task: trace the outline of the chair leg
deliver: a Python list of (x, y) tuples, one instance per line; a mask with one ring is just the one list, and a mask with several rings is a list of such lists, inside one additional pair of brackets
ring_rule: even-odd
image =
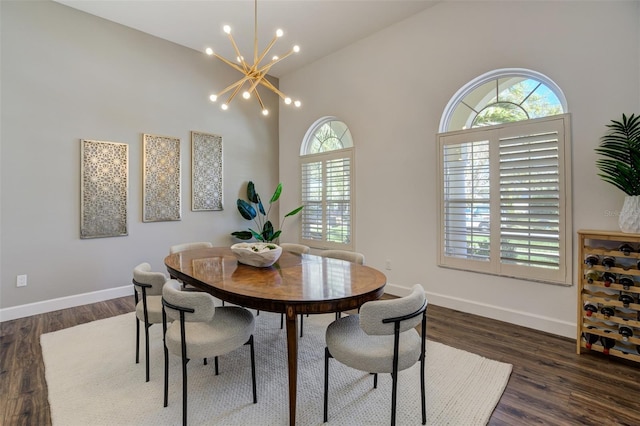
[(378, 375), (378, 373), (370, 373), (373, 374), (374, 378), (374, 383), (373, 388), (376, 389), (377, 389)]
[(302, 314), (300, 314), (300, 337), (303, 337), (303, 321), (304, 315)]
[(283, 322), (284, 318), (284, 314), (281, 314), (280, 323), (281, 321), (280, 328), (283, 329), (284, 321)]
[(324, 395), (324, 412), (323, 421), (325, 424), (328, 420), (328, 390), (329, 368), (329, 358), (332, 357), (327, 347), (325, 347), (325, 360)]
[(219, 375), (219, 370), (218, 357), (217, 355), (214, 359), (215, 373), (216, 376)]
[(256, 375), (255, 364), (254, 341), (253, 336), (252, 334), (247, 343), (250, 345), (251, 369), (252, 367), (252, 380), (253, 400), (253, 404), (257, 403), (257, 394)]
[(139, 350), (140, 330), (140, 322), (136, 316), (136, 348), (135, 363), (138, 364), (139, 362)]
[(422, 424), (425, 425), (426, 423), (426, 402), (425, 381), (424, 372), (425, 364), (425, 360), (424, 351), (421, 357), (421, 367), (420, 365), (421, 371), (421, 394), (422, 416)]
[(186, 350), (183, 346), (182, 370), (183, 378), (183, 426), (187, 426), (187, 367), (186, 369), (188, 360), (184, 356)]
[(164, 407), (168, 407), (168, 378), (169, 372), (168, 353), (168, 349), (165, 342), (163, 345), (164, 349)]
[(145, 324), (145, 350), (146, 376), (146, 382), (149, 382), (150, 377), (149, 370), (150, 370), (149, 363), (150, 356), (149, 341), (149, 327), (153, 324)]
[(207, 358), (204, 358), (203, 363), (203, 365), (208, 365)]

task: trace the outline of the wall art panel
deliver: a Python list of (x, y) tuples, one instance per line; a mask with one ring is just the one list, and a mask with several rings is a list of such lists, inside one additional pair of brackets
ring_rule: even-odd
[(223, 161), (222, 152), (222, 137), (218, 135), (203, 133), (191, 131), (192, 149), (192, 211), (198, 211), (223, 210), (223, 187), (222, 183), (223, 179), (222, 170)]
[(143, 222), (172, 221), (181, 220), (181, 197), (180, 138), (143, 134)]
[(81, 210), (80, 239), (122, 236), (128, 235), (127, 220), (128, 178), (128, 145), (123, 143), (83, 140), (81, 142)]

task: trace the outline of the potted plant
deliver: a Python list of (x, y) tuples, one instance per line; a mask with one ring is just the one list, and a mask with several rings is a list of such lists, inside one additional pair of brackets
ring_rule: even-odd
[(640, 232), (640, 117), (633, 114), (628, 117), (624, 113), (621, 121), (611, 120), (611, 124), (606, 125), (610, 130), (601, 139), (601, 144), (594, 150), (605, 158), (597, 159), (596, 164), (600, 171), (598, 175), (606, 182), (610, 183), (620, 189), (626, 194), (624, 204), (619, 216), (619, 222), (620, 228), (623, 232), (636, 233)]
[[(247, 197), (248, 201), (241, 199), (237, 199), (237, 206), (238, 210), (244, 219), (255, 222), (257, 230), (250, 228), (246, 231), (235, 231), (230, 234), (241, 240), (250, 240), (252, 237), (261, 242), (268, 243), (273, 242), (278, 239), (281, 233), (281, 229), (276, 230), (269, 218), (270, 211), (273, 204), (278, 201), (282, 191), (282, 183), (279, 183), (269, 202), (268, 208), (266, 212), (263, 203), (258, 193), (256, 192), (254, 183), (250, 180), (247, 185)], [(286, 217), (297, 215), (302, 210), (304, 206), (300, 206), (285, 215), (279, 227), (281, 228)]]

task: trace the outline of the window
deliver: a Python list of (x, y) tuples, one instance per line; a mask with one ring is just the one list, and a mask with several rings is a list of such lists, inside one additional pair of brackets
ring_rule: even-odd
[(334, 248), (353, 249), (354, 228), (353, 224), (354, 176), (353, 170), (354, 164), (353, 144), (350, 131), (346, 125), (334, 117), (326, 117), (313, 124), (306, 135), (301, 147), (301, 196), (303, 205), (301, 239), (303, 243), (315, 248)]
[(479, 77), (456, 94), (445, 111), (438, 140), (438, 165), (441, 193), (439, 209), (440, 243), (439, 265), (449, 267), (518, 278), (562, 284), (571, 284), (571, 219), (570, 120), (561, 91), (548, 78), (527, 70), (503, 70)]

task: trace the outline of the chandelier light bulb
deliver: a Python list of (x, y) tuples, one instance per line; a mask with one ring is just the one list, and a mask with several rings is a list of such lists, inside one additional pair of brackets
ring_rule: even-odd
[(284, 100), (285, 104), (287, 104), (287, 105), (291, 104), (292, 101), (291, 98), (287, 97)]
[(301, 102), (298, 100), (297, 99), (294, 103), (295, 106), (297, 107), (301, 107)]
[(205, 51), (206, 54), (210, 56), (213, 55), (214, 52), (212, 48), (208, 47), (207, 47)]
[(282, 37), (283, 35), (283, 30), (281, 29), (277, 29), (276, 34), (277, 37)]
[(262, 112), (263, 115), (266, 116), (270, 113), (269, 112), (267, 109), (263, 109)]
[(228, 105), (227, 103), (223, 103), (221, 106), (221, 109), (226, 111), (228, 109)]
[(223, 26), (223, 30), (226, 34), (230, 34), (231, 32), (231, 27), (229, 25), (225, 25)]
[(297, 45), (296, 44), (293, 48), (293, 50), (296, 54), (297, 53), (300, 51), (300, 47)]
[(242, 62), (244, 58), (241, 56), (237, 56), (236, 59), (238, 63), (242, 63)]
[(279, 59), (280, 58), (276, 55), (275, 54), (272, 58), (273, 61), (275, 61)]
[(217, 100), (217, 96), (215, 94), (211, 94), (213, 95), (210, 95), (209, 99), (213, 102), (216, 102)]
[(249, 99), (250, 97), (250, 93), (248, 91), (244, 91), (242, 95), (244, 99)]

